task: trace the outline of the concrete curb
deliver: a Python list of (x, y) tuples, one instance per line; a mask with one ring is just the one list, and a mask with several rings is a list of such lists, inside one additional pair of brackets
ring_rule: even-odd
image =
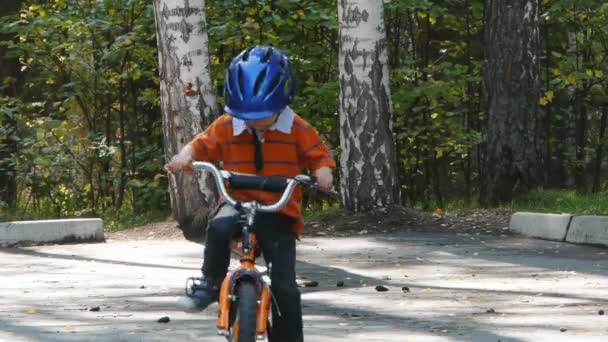
[(566, 214), (548, 214), (521, 212), (517, 212), (512, 215), (509, 226), (511, 230), (527, 236), (556, 241), (561, 241), (582, 244), (599, 245), (608, 247), (608, 216), (577, 216)]
[(608, 216), (575, 216), (570, 225), (566, 240), (567, 242), (599, 245), (608, 246)]
[(97, 217), (93, 219), (73, 219), (51, 220), (29, 221), (0, 222), (0, 246), (4, 247), (29, 242), (35, 243), (48, 242), (99, 241), (104, 241), (103, 221)]
[(557, 241), (564, 241), (565, 239), (572, 216), (565, 214), (543, 214), (523, 212), (519, 212), (512, 215), (510, 222), (510, 229), (524, 235)]

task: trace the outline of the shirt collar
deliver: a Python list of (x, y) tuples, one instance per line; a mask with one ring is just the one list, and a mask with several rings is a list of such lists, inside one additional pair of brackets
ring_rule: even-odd
[[(268, 130), (276, 130), (286, 134), (290, 134), (293, 124), (295, 114), (291, 108), (288, 105), (280, 114), (277, 120), (273, 125), (268, 128)], [(241, 134), (247, 130), (247, 124), (242, 120), (234, 117), (232, 118), (233, 130), (233, 136), (237, 136)]]

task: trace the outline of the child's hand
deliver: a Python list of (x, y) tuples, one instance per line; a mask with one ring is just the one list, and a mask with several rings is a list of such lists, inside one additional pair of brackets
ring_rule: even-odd
[(333, 177), (332, 170), (328, 167), (322, 167), (312, 172), (316, 179), (317, 183), (317, 184), (322, 191), (324, 191), (328, 192), (333, 190)]
[(191, 146), (186, 145), (179, 153), (172, 157), (169, 163), (167, 163), (164, 167), (168, 172), (175, 173), (183, 171), (192, 171), (193, 151)]

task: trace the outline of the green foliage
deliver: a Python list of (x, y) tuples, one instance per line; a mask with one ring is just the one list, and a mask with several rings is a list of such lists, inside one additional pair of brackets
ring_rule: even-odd
[(320, 221), (333, 218), (339, 216), (344, 213), (344, 209), (341, 208), (337, 203), (329, 204), (325, 203), (324, 205), (320, 206), (313, 206), (306, 208), (303, 214), (305, 222), (313, 220)]
[[(19, 80), (5, 80), (4, 84), (19, 87), (18, 96), (2, 98), (1, 106), (4, 118), (11, 117), (17, 123), (10, 139), (18, 142), (18, 152), (4, 159), (14, 165), (19, 189), (19, 209), (12, 212), (22, 213), (26, 217), (63, 217), (118, 214), (126, 207), (134, 214), (167, 208), (166, 178), (161, 176), (162, 150), (161, 120), (159, 110), (156, 38), (152, 5), (143, 0), (59, 1), (26, 1), (18, 15), (2, 18), (2, 32), (16, 38), (2, 43), (8, 48), (8, 57), (18, 59), (20, 67)], [(127, 155), (126, 162), (121, 159), (122, 154)]]
[(479, 122), (480, 118), (481, 49), (475, 42), (482, 26), (479, 8), (484, 4), (480, 1), (454, 1), (446, 4), (429, 1), (396, 1), (387, 6), (388, 41), (405, 40), (406, 49), (390, 47), (388, 52), (401, 57), (392, 61), (391, 82), (396, 140), (399, 151), (399, 163), (403, 192), (411, 205), (421, 204), (422, 208), (444, 207), (444, 197), (453, 192), (461, 193), (465, 197), (472, 192), (471, 182), (477, 176), (470, 159), (475, 158), (475, 148), (480, 140)]
[[(546, 57), (544, 65), (542, 97), (540, 103), (545, 112), (547, 122), (551, 125), (548, 145), (550, 165), (547, 169), (547, 182), (554, 187), (575, 182), (579, 191), (589, 191), (593, 185), (588, 181), (596, 176), (591, 174), (591, 157), (606, 147), (605, 139), (601, 139), (601, 117), (606, 111), (606, 94), (605, 90), (608, 85), (608, 68), (606, 64), (608, 8), (604, 1), (566, 1), (546, 0), (544, 4), (544, 13), (540, 16), (544, 35), (544, 53)], [(595, 184), (593, 191), (599, 191), (599, 184)], [(600, 154), (599, 161), (604, 158)]]
[(160, 222), (166, 220), (170, 217), (171, 213), (168, 211), (153, 211), (137, 214), (130, 211), (126, 211), (117, 216), (115, 212), (109, 213), (104, 217), (104, 230), (110, 232), (118, 231), (127, 229), (156, 222)]
[[(402, 186), (410, 204), (428, 208), (449, 206), (450, 198), (462, 198), (467, 204), (474, 204), (478, 186), (480, 157), (478, 148), (484, 124), (482, 91), (483, 59), (483, 12), (484, 2), (475, 0), (447, 1), (402, 0), (389, 2), (386, 7), (387, 34), (396, 135), (398, 147)], [(542, 79), (541, 121), (548, 138), (536, 147), (545, 151), (545, 183), (551, 186), (564, 187), (576, 186), (580, 191), (602, 191), (600, 176), (604, 172), (606, 144), (604, 123), (608, 107), (606, 65), (608, 8), (604, 1), (544, 0), (541, 5), (541, 38), (543, 49), (541, 56)]]
[(519, 211), (525, 211), (549, 213), (563, 213), (579, 215), (608, 215), (608, 193), (588, 194), (582, 194), (575, 191), (561, 190), (538, 190), (517, 197), (513, 200), (512, 205), (513, 209)]
[(337, 83), (338, 75), (337, 65), (338, 43), (337, 6), (335, 1), (274, 1), (233, 0), (207, 2), (207, 18), (209, 29), (212, 74), (219, 97), (219, 103), (223, 102), (222, 97), (225, 71), (233, 57), (247, 47), (257, 44), (271, 45), (281, 49), (290, 55), (296, 72), (297, 93), (292, 106), (296, 112), (312, 122), (328, 138), (333, 146), (339, 146), (337, 130), (338, 95), (339, 91)]
[[(161, 172), (163, 158), (155, 25), (152, 4), (144, 0), (25, 0), (19, 13), (0, 19), (0, 33), (11, 39), (0, 42), (8, 50), (6, 57), (17, 62), (18, 72), (0, 82), (0, 172), (17, 180), (18, 202), (0, 204), (2, 218), (35, 218), (104, 215), (117, 228), (151, 212), (165, 213), (169, 206), (166, 177)], [(406, 204), (428, 209), (475, 205), (479, 174), (479, 146), (484, 122), (482, 90), (483, 60), (483, 0), (385, 0), (385, 17), (395, 137), (398, 150), (399, 174)], [(591, 177), (606, 170), (606, 142), (601, 123), (608, 107), (608, 67), (606, 61), (608, 31), (608, 6), (601, 0), (543, 0), (541, 8), (541, 52), (543, 129), (549, 134), (542, 148), (547, 151), (546, 184), (588, 190)], [(232, 58), (242, 49), (255, 44), (269, 44), (285, 50), (292, 58), (296, 69), (297, 91), (293, 108), (317, 127), (339, 157), (338, 87), (338, 26), (336, 1), (311, 1), (226, 0), (206, 2), (212, 76), (221, 106), (225, 71)], [(310, 201), (313, 213), (328, 204)], [(602, 181), (594, 183), (594, 191), (606, 190)]]

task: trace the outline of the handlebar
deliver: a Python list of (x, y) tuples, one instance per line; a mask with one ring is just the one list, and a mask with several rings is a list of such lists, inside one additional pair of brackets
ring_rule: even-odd
[(275, 192), (282, 192), (281, 198), (273, 204), (269, 205), (257, 205), (256, 210), (262, 212), (276, 212), (281, 210), (287, 203), (297, 185), (312, 185), (314, 182), (313, 178), (307, 175), (298, 175), (293, 178), (271, 177), (265, 177), (235, 173), (219, 169), (214, 165), (208, 162), (192, 162), (193, 169), (209, 171), (213, 176), (219, 193), (229, 205), (236, 207), (241, 203), (230, 196), (223, 181), (225, 178), (230, 183), (231, 187), (239, 189), (251, 189)]

